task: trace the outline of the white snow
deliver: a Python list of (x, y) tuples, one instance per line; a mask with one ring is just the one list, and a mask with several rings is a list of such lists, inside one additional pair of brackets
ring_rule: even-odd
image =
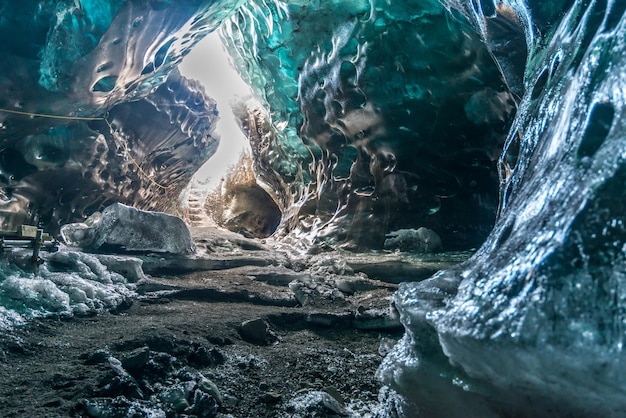
[(124, 302), (135, 296), (134, 285), (121, 274), (110, 270), (93, 255), (70, 251), (64, 251), (48, 255), (48, 260), (35, 271), (26, 271), (18, 267), (16, 263), (3, 259), (0, 263), (0, 330), (8, 330), (13, 327), (25, 324), (29, 318), (55, 315), (68, 316), (90, 314), (116, 308)]

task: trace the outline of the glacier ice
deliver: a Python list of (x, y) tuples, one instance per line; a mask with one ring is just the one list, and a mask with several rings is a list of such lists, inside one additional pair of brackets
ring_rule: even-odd
[(434, 230), (448, 249), (466, 249), (479, 246), (491, 229), (497, 205), (497, 173), (495, 164), (516, 107), (514, 98), (492, 55), (466, 17), (437, 1), (407, 1), (395, 4), (385, 1), (329, 1), (313, 5), (308, 1), (252, 1), (248, 2), (222, 29), (223, 37), (233, 54), (237, 67), (269, 110), (272, 132), (253, 142), (257, 159), (264, 161), (260, 175), (270, 183), (280, 183), (284, 230), (301, 232), (349, 248), (382, 248), (386, 232), (419, 226)]
[[(153, 210), (174, 210), (176, 199), (193, 174), (215, 151), (218, 141), (213, 131), (217, 116), (215, 102), (208, 99), (198, 84), (182, 77), (174, 70), (185, 54), (205, 35), (214, 30), (242, 4), (244, 0), (199, 1), (100, 0), (94, 1), (2, 0), (0, 4), (2, 16), (0, 23), (0, 92), (0, 209), (2, 229), (12, 229), (22, 223), (40, 223), (52, 232), (58, 232), (59, 225), (78, 220), (117, 201)], [(93, 118), (101, 120), (78, 120), (72, 118)]]
[[(24, 325), (29, 318), (54, 315), (59, 316), (86, 315), (127, 306), (136, 296), (133, 282), (135, 278), (130, 275), (127, 279), (124, 268), (119, 269), (114, 266), (108, 268), (94, 255), (72, 251), (62, 251), (48, 255), (45, 262), (35, 271), (31, 268), (25, 269), (21, 268), (20, 256), (29, 257), (27, 253), (22, 254), (20, 250), (16, 250), (12, 255), (3, 257), (0, 263), (0, 329), (8, 330), (15, 326)], [(128, 263), (118, 263), (122, 266)]]
[[(283, 212), (282, 231), (292, 231), (291, 242), (325, 241), (352, 249), (381, 248), (388, 232), (425, 227), (439, 235), (446, 250), (480, 248), (471, 259), (419, 283), (403, 283), (393, 301), (408, 332), (385, 360), (378, 374), (398, 395), (385, 392), (400, 416), (621, 416), (626, 406), (624, 347), (626, 246), (624, 197), (626, 147), (624, 140), (625, 1), (617, 0), (470, 0), (230, 1), (0, 1), (0, 75), (0, 108), (73, 117), (108, 117), (104, 120), (73, 121), (0, 113), (0, 211), (3, 229), (28, 221), (55, 228), (119, 201), (152, 210), (168, 210), (194, 169), (212, 154), (217, 141), (211, 130), (218, 111), (197, 86), (171, 70), (199, 38), (227, 19), (222, 34), (239, 67), (267, 109), (248, 109), (245, 122), (262, 181), (270, 185)], [(137, 262), (69, 252), (34, 273), (6, 263), (0, 265), (0, 328), (18, 324), (33, 315), (90, 313), (120, 305), (133, 293), (131, 282), (143, 276)]]
[[(621, 416), (626, 406), (625, 358), (623, 344), (626, 334), (624, 281), (626, 238), (624, 227), (626, 170), (624, 117), (625, 9), (623, 2), (560, 2), (544, 8), (536, 2), (501, 1), (499, 8), (506, 7), (533, 24), (526, 28), (530, 54), (524, 75), (525, 92), (499, 162), (501, 181), (501, 202), (495, 228), (479, 251), (468, 261), (422, 282), (403, 284), (394, 299), (408, 334), (386, 360), (379, 374), (413, 406), (429, 416), (465, 416), (472, 410), (475, 416)], [(485, 21), (480, 8), (466, 11), (480, 30)], [(436, 402), (446, 396), (455, 396), (453, 411)]]
[(143, 211), (118, 203), (116, 203), (104, 209), (102, 213), (97, 213), (88, 218), (85, 223), (67, 224), (61, 228), (61, 234), (68, 245), (78, 247), (86, 251), (96, 252), (131, 253), (162, 253), (182, 255), (189, 255), (195, 253), (195, 247), (189, 230), (181, 218), (160, 212)]

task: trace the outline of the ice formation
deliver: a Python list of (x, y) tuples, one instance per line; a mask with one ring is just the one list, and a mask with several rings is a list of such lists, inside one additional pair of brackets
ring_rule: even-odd
[(0, 264), (0, 330), (23, 324), (28, 318), (53, 315), (60, 316), (85, 315), (115, 309), (128, 304), (136, 296), (132, 282), (136, 277), (128, 273), (128, 266), (141, 261), (136, 259), (119, 260), (113, 264), (109, 259), (109, 268), (94, 255), (71, 251), (62, 251), (46, 256), (47, 262), (35, 270), (20, 268), (20, 263), (12, 257), (4, 257)]
[(236, 64), (269, 111), (273, 133), (252, 143), (258, 158), (263, 161), (259, 176), (274, 186), (283, 208), (283, 227), (350, 248), (382, 248), (386, 232), (419, 226), (430, 228), (440, 235), (447, 249), (466, 249), (480, 245), (492, 227), (497, 205), (497, 178), (495, 164), (516, 107), (513, 96), (487, 47), (465, 16), (437, 1), (407, 1), (391, 4), (385, 1), (328, 1), (313, 7), (309, 1), (249, 1), (223, 28), (224, 39), (235, 56)]
[(60, 224), (78, 220), (117, 201), (147, 209), (172, 210), (177, 197), (197, 168), (215, 152), (218, 142), (213, 133), (217, 114), (214, 102), (207, 98), (197, 83), (171, 72), (199, 39), (216, 28), (242, 4), (244, 0), (224, 0), (212, 2), (144, 0), (53, 1), (27, 0), (18, 2), (0, 1), (0, 49), (2, 53), (0, 88), (0, 171), (0, 209), (2, 229), (11, 229), (22, 223), (39, 223), (56, 233)]
[(178, 217), (159, 212), (142, 211), (119, 203), (116, 203), (104, 209), (102, 213), (96, 212), (83, 223), (66, 224), (61, 229), (61, 233), (66, 243), (91, 252), (136, 253), (145, 253), (149, 252), (182, 255), (189, 255), (195, 253), (195, 247), (189, 230), (183, 221)]
[[(394, 299), (408, 333), (382, 366), (381, 376), (408, 399), (411, 404), (428, 416), (481, 416), (621, 416), (626, 406), (624, 339), (625, 270), (624, 195), (626, 144), (624, 140), (624, 105), (625, 23), (623, 2), (564, 2), (548, 5), (510, 1), (499, 5), (530, 24), (526, 28), (530, 54), (525, 73), (525, 92), (500, 160), (501, 190), (500, 215), (493, 232), (475, 256), (462, 265), (440, 273), (421, 283), (404, 283)], [(465, 9), (480, 31), (494, 9)], [(438, 401), (444, 398), (455, 400), (443, 406)]]
[[(624, 123), (626, 3), (620, 0), (532, 0), (282, 1), (278, 0), (166, 1), (1, 1), (0, 108), (28, 114), (0, 113), (0, 210), (3, 229), (27, 221), (55, 228), (119, 201), (148, 209), (169, 209), (195, 169), (212, 154), (216, 141), (211, 132), (217, 110), (197, 86), (171, 70), (197, 39), (227, 20), (221, 32), (239, 67), (267, 109), (244, 109), (241, 120), (252, 142), (258, 179), (272, 192), (283, 216), (280, 230), (301, 243), (325, 242), (357, 250), (383, 247), (387, 233), (425, 227), (440, 236), (444, 250), (480, 248), (470, 260), (420, 283), (403, 283), (394, 300), (407, 333), (382, 364), (379, 375), (397, 394), (386, 392), (389, 408), (402, 416), (620, 416), (626, 408), (624, 348), (626, 246), (625, 221), (626, 148)], [(5, 262), (0, 268), (1, 326), (22, 321), (25, 314), (87, 312), (114, 307), (132, 292), (114, 269), (120, 261), (80, 256), (62, 272), (45, 267), (33, 274)], [(34, 117), (34, 113), (98, 119), (86, 121)]]

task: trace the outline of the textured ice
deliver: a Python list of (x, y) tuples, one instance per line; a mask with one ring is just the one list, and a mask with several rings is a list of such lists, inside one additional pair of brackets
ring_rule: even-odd
[[(622, 416), (626, 406), (626, 357), (624, 351), (626, 308), (625, 278), (626, 149), (624, 120), (626, 87), (623, 69), (626, 64), (624, 2), (553, 2), (547, 3), (510, 1), (501, 3), (497, 9), (516, 14), (521, 22), (532, 22), (525, 27), (530, 53), (525, 72), (525, 91), (499, 163), (501, 179), (500, 214), (493, 232), (475, 256), (460, 266), (441, 273), (424, 282), (402, 285), (394, 300), (408, 333), (381, 368), (381, 376), (427, 416)], [(463, 6), (468, 16), (474, 16), (476, 27), (484, 29), (483, 9), (474, 9), (468, 4)], [(437, 399), (454, 399), (455, 409), (438, 404)]]
[(329, 1), (321, 2), (252, 0), (224, 26), (223, 35), (235, 57), (236, 64), (268, 110), (273, 132), (255, 141), (258, 131), (250, 129), (262, 179), (273, 185), (282, 206), (284, 230), (300, 231), (316, 238), (354, 248), (382, 248), (386, 232), (423, 225), (439, 234), (448, 249), (468, 249), (479, 245), (491, 230), (497, 205), (496, 161), (515, 110), (513, 95), (492, 56), (467, 17), (437, 1)]
[[(191, 0), (172, 1), (86, 0), (77, 1), (2, 0), (0, 27), (0, 108), (27, 113), (21, 115), (0, 111), (0, 209), (2, 228), (12, 228), (22, 223), (39, 223), (55, 233), (61, 224), (78, 220), (117, 201), (152, 210), (173, 210), (178, 195), (196, 170), (216, 151), (217, 139), (213, 134), (217, 113), (214, 102), (208, 99), (197, 83), (191, 82), (172, 72), (185, 54), (205, 35), (216, 29), (244, 0), (199, 1)], [(111, 126), (103, 122), (28, 116), (29, 113), (66, 117), (107, 117)]]

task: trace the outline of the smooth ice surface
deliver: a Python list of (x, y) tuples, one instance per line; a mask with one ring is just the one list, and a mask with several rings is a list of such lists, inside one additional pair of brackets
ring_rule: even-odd
[(127, 252), (136, 253), (146, 253), (151, 252), (187, 255), (195, 253), (195, 247), (188, 228), (180, 218), (159, 212), (142, 211), (122, 204), (116, 203), (104, 209), (102, 213), (94, 214), (83, 223), (68, 224), (61, 227), (61, 233), (66, 243), (88, 251), (123, 253)]
[[(500, 216), (491, 235), (475, 256), (460, 266), (438, 274), (425, 282), (402, 285), (395, 299), (408, 333), (381, 368), (380, 375), (429, 416), (467, 416), (468, 411), (480, 411), (480, 416), (511, 414), (518, 416), (621, 416), (626, 406), (625, 306), (626, 233), (625, 228), (626, 130), (622, 121), (625, 115), (625, 7), (624, 2), (550, 2), (551, 6), (511, 1), (500, 5), (498, 9), (519, 15), (519, 20), (533, 22), (526, 28), (530, 54), (525, 72), (525, 93), (499, 162), (501, 178)], [(456, 393), (459, 409), (446, 412), (431, 399), (445, 396), (446, 392)], [(464, 6), (479, 28), (484, 24), (482, 11)]]

